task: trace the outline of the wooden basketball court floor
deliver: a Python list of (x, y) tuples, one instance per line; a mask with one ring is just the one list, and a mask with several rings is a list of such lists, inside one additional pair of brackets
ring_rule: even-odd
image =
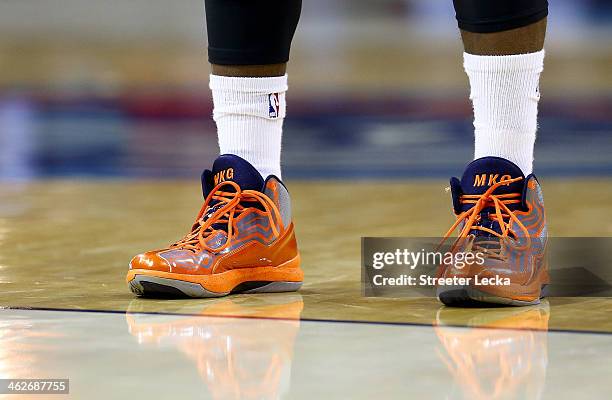
[[(0, 362), (0, 378), (70, 378), (73, 398), (172, 398), (179, 394), (185, 398), (369, 398), (373, 396), (412, 398), (607, 398), (612, 386), (610, 382), (612, 347), (612, 298), (549, 298), (538, 306), (522, 308), (448, 309), (434, 298), (396, 299), (362, 297), (360, 287), (360, 236), (440, 236), (452, 221), (444, 180), (393, 182), (289, 182), (306, 278), (302, 291), (285, 294), (240, 295), (210, 300), (158, 300), (134, 298), (123, 280), (130, 257), (143, 250), (159, 247), (184, 234), (202, 200), (198, 185), (187, 181), (47, 180), (5, 184), (1, 193), (0, 222)], [(602, 179), (548, 180), (544, 186), (552, 236), (610, 236), (612, 225), (609, 218), (612, 180)]]

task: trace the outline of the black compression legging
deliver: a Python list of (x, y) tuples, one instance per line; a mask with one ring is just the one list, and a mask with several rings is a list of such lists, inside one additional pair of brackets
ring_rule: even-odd
[[(223, 65), (261, 65), (285, 63), (289, 58), (291, 44), (300, 16), (302, 0), (205, 0), (209, 48), (208, 46), (209, 61), (214, 64)], [(479, 33), (497, 32), (525, 26), (543, 19), (548, 13), (548, 0), (453, 0), (459, 27), (464, 30)]]
[(208, 46), (209, 61), (214, 64), (223, 65), (263, 65), (284, 63), (288, 61), (291, 44), (301, 12), (301, 0), (206, 0), (205, 5), (209, 48)]
[(532, 24), (546, 17), (548, 13), (548, 4), (547, 0), (453, 0), (454, 5), (459, 28), (466, 31), (478, 33), (490, 33), (503, 31), (517, 28)]

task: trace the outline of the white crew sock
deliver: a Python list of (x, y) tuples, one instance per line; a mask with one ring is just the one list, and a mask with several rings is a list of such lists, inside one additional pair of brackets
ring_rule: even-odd
[(481, 56), (464, 53), (464, 67), (469, 79), (471, 87), (470, 98), (473, 102), (475, 135), (475, 157), (496, 156), (507, 159), (518, 165), (526, 176), (532, 172), (533, 164), (533, 150), (536, 136), (539, 93), (539, 78), (543, 68), (544, 50), (535, 53), (503, 56)]
[(285, 93), (287, 89), (287, 76), (256, 78), (229, 77), (210, 75), (210, 87), (212, 91), (214, 107), (213, 118), (217, 124), (219, 145), (221, 154), (232, 154), (242, 157), (253, 165), (264, 178), (273, 174), (281, 178), (280, 163), (281, 144), (283, 121), (286, 111)]

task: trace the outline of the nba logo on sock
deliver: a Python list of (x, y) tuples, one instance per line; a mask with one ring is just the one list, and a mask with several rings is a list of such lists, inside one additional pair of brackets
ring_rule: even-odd
[(278, 118), (279, 114), (280, 107), (279, 94), (277, 93), (272, 93), (270, 94), (269, 95), (269, 117), (272, 118)]

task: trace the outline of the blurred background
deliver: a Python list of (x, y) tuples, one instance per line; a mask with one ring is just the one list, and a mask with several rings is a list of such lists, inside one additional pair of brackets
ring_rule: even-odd
[[(0, 179), (27, 179), (43, 177), (113, 177), (196, 178), (217, 154), (215, 127), (210, 118), (212, 108), (209, 91), (203, 0), (102, 0), (1, 0), (0, 5)], [(283, 152), (284, 177), (298, 179), (441, 177), (459, 173), (472, 154), (472, 129), (467, 79), (462, 69), (462, 51), (451, 0), (305, 0), (289, 66), (290, 86)], [(612, 170), (612, 0), (551, 0), (545, 69), (542, 81), (541, 115), (535, 169), (542, 176), (609, 176)]]

